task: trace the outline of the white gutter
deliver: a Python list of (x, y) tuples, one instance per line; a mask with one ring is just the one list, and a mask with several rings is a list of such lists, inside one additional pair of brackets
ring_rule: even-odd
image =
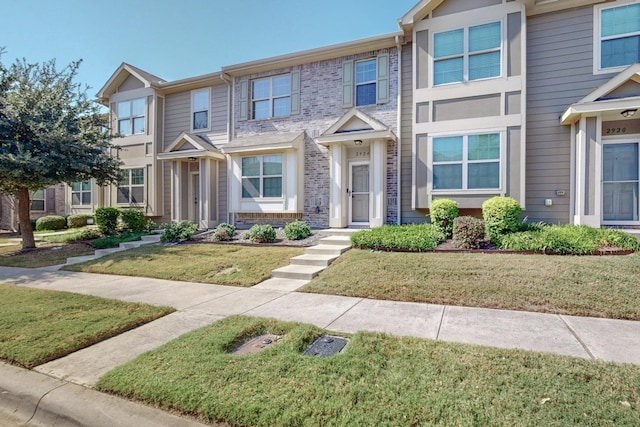
[(398, 81), (397, 86), (398, 88), (397, 101), (397, 147), (397, 219), (396, 223), (401, 225), (401, 153), (402, 133), (401, 129), (402, 117), (401, 118), (402, 110), (402, 46), (400, 40), (400, 38), (397, 34), (395, 38), (398, 58)]
[[(234, 79), (230, 79), (225, 72), (220, 73), (220, 78), (228, 84), (228, 92), (227, 99), (228, 105), (227, 112), (228, 116), (227, 125), (227, 145), (231, 140), (231, 134), (233, 127), (234, 104), (233, 101), (233, 91), (232, 91)], [(227, 161), (225, 162), (227, 169), (227, 201), (226, 205), (227, 215), (227, 223), (231, 224), (230, 204), (231, 186), (230, 182), (231, 160), (228, 154), (226, 156)]]

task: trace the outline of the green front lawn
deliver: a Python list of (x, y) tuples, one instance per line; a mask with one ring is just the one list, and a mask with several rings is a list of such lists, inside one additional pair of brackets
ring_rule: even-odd
[(380, 299), (530, 311), (621, 319), (640, 320), (640, 288), (639, 284), (640, 256), (561, 256), (465, 253), (394, 253), (352, 249), (346, 253), (303, 288), (301, 291)]
[(0, 284), (0, 359), (29, 368), (63, 356), (156, 319), (175, 310), (168, 307), (155, 307), (145, 304), (129, 303), (90, 296), (6, 285)]
[(64, 267), (64, 270), (146, 277), (236, 286), (252, 286), (271, 277), (272, 270), (289, 264), (291, 258), (304, 253), (304, 248), (279, 247), (275, 246), (254, 247), (225, 244), (182, 244), (173, 246), (149, 245), (117, 253), (88, 262)]
[[(326, 358), (304, 356), (300, 353), (323, 331), (309, 325), (243, 317), (232, 317), (183, 336), (108, 373), (98, 382), (97, 388), (165, 408), (203, 417), (211, 422), (224, 422), (234, 425), (271, 426), (309, 425), (381, 426), (422, 425), (530, 426), (603, 425), (640, 426), (640, 367), (633, 365), (619, 365), (523, 351), (498, 349), (368, 333), (354, 334), (342, 354)], [(248, 356), (234, 356), (227, 353), (247, 339), (267, 332), (284, 334), (282, 342), (260, 353)]]
[(21, 245), (12, 245), (0, 247), (0, 266), (11, 267), (34, 268), (63, 264), (70, 257), (89, 255), (94, 253), (94, 249), (82, 243), (66, 244), (57, 244), (42, 242), (38, 242), (37, 248), (25, 251), (22, 251)]

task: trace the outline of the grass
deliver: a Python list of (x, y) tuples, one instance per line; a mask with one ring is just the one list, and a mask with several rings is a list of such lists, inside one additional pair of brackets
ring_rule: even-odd
[[(269, 426), (312, 425), (369, 425), (374, 426), (423, 425), (562, 426), (571, 425), (600, 426), (605, 425), (640, 426), (640, 366), (622, 365), (514, 350), (505, 350), (370, 333), (353, 334), (343, 353), (327, 358), (304, 356), (300, 352), (323, 332), (314, 326), (243, 317), (231, 317), (183, 336), (108, 373), (98, 381), (97, 388), (184, 413), (197, 415), (211, 422), (224, 422), (234, 425)], [(233, 356), (226, 353), (244, 340), (265, 332), (284, 334), (281, 343), (251, 356)]]
[(141, 237), (150, 233), (144, 232), (124, 232), (117, 235), (107, 236), (101, 237), (96, 239), (91, 242), (91, 246), (97, 249), (101, 249), (114, 247), (118, 247), (120, 243), (130, 242), (137, 241), (141, 240)]
[(0, 284), (0, 359), (29, 368), (65, 355), (146, 323), (174, 311), (168, 307), (154, 307), (146, 304), (128, 303), (85, 295), (28, 288)]
[(621, 319), (640, 320), (640, 287), (637, 282), (640, 269), (640, 256), (550, 256), (540, 255), (457, 253), (399, 253), (375, 252), (353, 249), (342, 256), (301, 290), (310, 292), (392, 300), (493, 308)]
[(65, 263), (67, 258), (92, 254), (94, 253), (94, 249), (82, 243), (72, 244), (37, 243), (37, 247), (23, 252), (20, 245), (13, 245), (0, 247), (0, 266), (10, 267), (35, 268), (61, 264)]
[(252, 286), (271, 277), (271, 270), (289, 264), (290, 258), (304, 253), (304, 249), (287, 247), (249, 247), (236, 245), (214, 244), (184, 244), (172, 246), (150, 245), (117, 253), (91, 261), (64, 267), (64, 270), (147, 277), (165, 279), (237, 286)]

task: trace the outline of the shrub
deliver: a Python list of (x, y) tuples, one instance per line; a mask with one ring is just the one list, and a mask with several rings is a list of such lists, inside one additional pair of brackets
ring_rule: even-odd
[(245, 232), (244, 238), (250, 240), (255, 243), (273, 243), (276, 239), (276, 232), (274, 228), (269, 224), (263, 225), (257, 225), (252, 226), (250, 230), (246, 234)]
[(163, 231), (161, 236), (161, 240), (167, 242), (176, 242), (191, 239), (198, 229), (197, 225), (189, 221), (173, 221), (170, 223), (166, 223), (162, 225)]
[(485, 201), (482, 205), (483, 216), (486, 226), (486, 232), (491, 242), (499, 246), (502, 236), (508, 233), (512, 233), (518, 230), (521, 208), (518, 202), (514, 199), (510, 197), (504, 197), (496, 196)]
[(142, 235), (145, 233), (139, 233), (125, 232), (118, 235), (112, 235), (103, 237), (95, 240), (90, 243), (91, 246), (96, 249), (102, 249), (114, 247), (118, 247), (120, 243), (122, 243), (140, 240)]
[(284, 228), (285, 237), (289, 240), (296, 240), (305, 238), (313, 234), (310, 227), (305, 221), (297, 220), (296, 221), (286, 224)]
[(95, 216), (96, 224), (99, 231), (103, 234), (107, 235), (111, 235), (116, 233), (118, 229), (118, 218), (120, 214), (120, 209), (113, 207), (101, 207), (96, 209)]
[(429, 216), (433, 225), (439, 229), (449, 238), (452, 236), (453, 224), (454, 219), (459, 215), (458, 203), (449, 199), (437, 199), (431, 203)]
[(36, 231), (49, 230), (61, 230), (66, 227), (67, 221), (63, 216), (54, 215), (45, 216), (37, 219), (35, 229)]
[(400, 225), (386, 225), (369, 230), (362, 230), (351, 235), (351, 242), (354, 247), (363, 249), (384, 250), (402, 249), (407, 250), (419, 251), (432, 249), (445, 240), (445, 235), (440, 229), (432, 224), (426, 224)]
[(45, 237), (44, 240), (51, 243), (72, 243), (76, 242), (80, 240), (88, 240), (95, 239), (101, 236), (97, 230), (93, 229), (86, 229), (84, 230), (78, 230), (59, 235), (53, 235)]
[(144, 212), (140, 209), (125, 209), (121, 211), (121, 218), (125, 229), (134, 232), (141, 232), (145, 230), (145, 217)]
[(231, 240), (235, 232), (236, 227), (230, 224), (226, 223), (222, 223), (217, 226), (215, 231), (212, 236), (212, 240), (217, 242), (218, 241), (227, 241)]
[(93, 216), (88, 214), (72, 214), (67, 217), (67, 227), (70, 228), (78, 228), (83, 227), (87, 225), (87, 220), (93, 218)]
[(156, 222), (151, 219), (147, 218), (145, 222), (144, 230), (149, 233), (157, 229), (158, 227), (156, 223)]
[(463, 248), (467, 249), (474, 248), (479, 248), (485, 238), (485, 222), (481, 219), (469, 216), (463, 216), (454, 219), (453, 224), (453, 245), (458, 248)]

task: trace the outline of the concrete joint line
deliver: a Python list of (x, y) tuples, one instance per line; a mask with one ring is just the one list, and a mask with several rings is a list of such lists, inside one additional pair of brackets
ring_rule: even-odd
[(438, 327), (437, 333), (435, 339), (435, 340), (439, 340), (439, 336), (443, 323), (445, 312), (447, 310), (448, 306), (444, 305), (442, 311), (439, 324)]
[(63, 383), (49, 390), (42, 395), (38, 400), (35, 406), (32, 414), (28, 420), (23, 425), (27, 425), (33, 420), (37, 413), (41, 403), (44, 398), (51, 393), (58, 389), (67, 385), (67, 383)]
[(194, 309), (199, 306), (207, 303), (227, 296), (232, 295), (241, 291), (247, 288), (237, 288), (239, 289), (230, 292), (226, 294), (220, 295), (204, 301), (199, 302), (196, 304), (188, 307), (184, 307), (180, 310), (176, 309), (176, 312), (181, 312), (179, 311)]
[(562, 315), (556, 315), (560, 318), (567, 328), (580, 344), (588, 355), (592, 360), (596, 360), (597, 359), (592, 353), (587, 346), (583, 341), (578, 335), (576, 331), (572, 328)]
[(355, 307), (361, 303), (364, 299), (365, 298), (360, 298), (358, 301), (341, 314), (327, 324), (324, 328), (325, 329), (327, 329), (334, 323), (342, 317), (348, 313)]
[(288, 292), (281, 295), (279, 295), (272, 299), (256, 306), (244, 311), (245, 312), (243, 312), (239, 314), (243, 315), (253, 310), (263, 306), (274, 301), (283, 297), (292, 292)]

